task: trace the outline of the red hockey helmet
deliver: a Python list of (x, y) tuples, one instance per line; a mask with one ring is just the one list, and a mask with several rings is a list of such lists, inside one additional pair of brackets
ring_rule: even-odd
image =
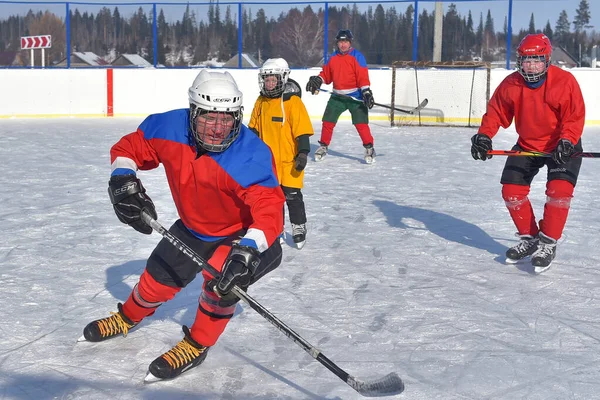
[[(549, 39), (545, 34), (540, 33), (538, 34), (527, 34), (520, 43), (517, 50), (517, 68), (524, 79), (528, 82), (537, 82), (545, 75), (550, 64), (552, 49), (551, 43)], [(543, 62), (543, 66), (538, 62)], [(534, 63), (538, 66), (533, 65)]]

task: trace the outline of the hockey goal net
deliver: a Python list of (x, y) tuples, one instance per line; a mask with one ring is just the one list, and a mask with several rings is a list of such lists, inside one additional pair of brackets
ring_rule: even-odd
[(429, 104), (423, 109), (411, 115), (391, 109), (390, 119), (392, 126), (413, 125), (462, 126), (479, 126), (490, 96), (490, 64), (482, 62), (429, 62), (397, 61), (392, 64), (392, 81), (391, 106), (406, 109), (408, 105), (416, 105), (427, 99)]

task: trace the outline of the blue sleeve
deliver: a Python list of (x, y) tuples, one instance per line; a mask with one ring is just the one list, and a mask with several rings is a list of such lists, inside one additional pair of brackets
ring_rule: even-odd
[(156, 139), (162, 139), (184, 144), (192, 145), (189, 129), (189, 109), (178, 109), (163, 113), (150, 115), (140, 124), (139, 128), (144, 134), (145, 140)]

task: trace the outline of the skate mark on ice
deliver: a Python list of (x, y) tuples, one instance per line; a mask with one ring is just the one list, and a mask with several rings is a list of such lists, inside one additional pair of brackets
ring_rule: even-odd
[(368, 283), (364, 283), (353, 291), (352, 297), (356, 300), (357, 298), (362, 296), (363, 294), (371, 292), (367, 289), (367, 288), (369, 284)]
[[(233, 368), (228, 368), (226, 374), (229, 379), (223, 384), (223, 389), (225, 393), (223, 393), (225, 399), (229, 397), (230, 399), (239, 398), (236, 394), (244, 388), (245, 384), (243, 380), (239, 379), (243, 374), (243, 368), (239, 367), (235, 367)], [(228, 396), (231, 395), (231, 397)]]
[(381, 252), (378, 248), (373, 248), (372, 251), (373, 256), (379, 260), (380, 261), (382, 259)]
[(294, 289), (294, 290), (299, 288), (303, 285), (304, 281), (304, 277), (305, 273), (298, 273), (293, 276), (291, 280), (292, 285), (292, 289)]
[(374, 317), (372, 322), (368, 328), (369, 330), (373, 332), (380, 331), (387, 323), (386, 314), (381, 314)]

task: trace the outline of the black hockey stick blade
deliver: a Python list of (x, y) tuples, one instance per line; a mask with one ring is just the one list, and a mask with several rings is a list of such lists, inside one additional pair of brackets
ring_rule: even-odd
[(391, 373), (379, 379), (368, 381), (361, 381), (351, 376), (348, 376), (347, 383), (361, 395), (367, 397), (379, 397), (396, 395), (402, 393), (404, 390), (404, 384), (401, 378), (395, 373)]
[(428, 103), (428, 99), (426, 98), (416, 107), (414, 109), (410, 110), (410, 114), (413, 114), (421, 110), (426, 107)]
[(428, 99), (424, 99), (418, 106), (412, 109), (405, 109), (394, 107), (394, 110), (402, 112), (408, 114), (414, 114), (418, 112), (428, 105)]

